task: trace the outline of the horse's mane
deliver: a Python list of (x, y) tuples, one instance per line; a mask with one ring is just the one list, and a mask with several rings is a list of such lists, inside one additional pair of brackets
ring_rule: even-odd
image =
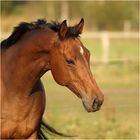
[[(46, 20), (42, 19), (38, 19), (37, 21), (29, 23), (25, 22), (21, 22), (18, 26), (15, 27), (11, 35), (6, 39), (1, 42), (1, 48), (3, 49), (8, 48), (17, 42), (23, 34), (29, 31), (37, 29), (42, 29), (49, 28), (55, 32), (58, 32), (60, 28), (61, 23), (60, 25), (60, 23), (56, 21), (52, 21), (51, 23), (47, 23)], [(74, 38), (79, 36), (79, 33), (76, 31), (74, 27), (69, 27), (68, 30), (67, 34), (67, 38)]]

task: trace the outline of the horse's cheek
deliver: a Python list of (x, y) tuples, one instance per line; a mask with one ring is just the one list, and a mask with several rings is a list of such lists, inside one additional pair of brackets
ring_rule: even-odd
[[(63, 58), (61, 58), (59, 59), (53, 60), (51, 63), (51, 71), (54, 78), (57, 83), (63, 86), (65, 86), (68, 80), (68, 72), (65, 64), (63, 64), (63, 60), (64, 62)], [(57, 62), (60, 61), (59, 63)]]

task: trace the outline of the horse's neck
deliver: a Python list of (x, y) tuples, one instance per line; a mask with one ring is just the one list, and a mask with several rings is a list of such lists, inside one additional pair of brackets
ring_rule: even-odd
[[(7, 91), (9, 92), (13, 92), (11, 93), (18, 92), (25, 92), (29, 95), (33, 87), (36, 82), (44, 73), (50, 69), (49, 66), (50, 57), (49, 48), (51, 48), (52, 43), (51, 45), (52, 40), (48, 37), (48, 39), (46, 35), (46, 42), (43, 42), (45, 38), (44, 37), (43, 35), (39, 37), (41, 38), (42, 36), (43, 40), (39, 39), (37, 39), (37, 36), (33, 36), (31, 39), (31, 37), (23, 42), (21, 42), (25, 39), (21, 39), (21, 41), (8, 49), (2, 54), (2, 73), (3, 80), (5, 84), (7, 89), (11, 91)], [(40, 46), (44, 44), (47, 46)], [(26, 37), (28, 34), (25, 35), (25, 36)], [(46, 48), (45, 49), (45, 50), (42, 49)]]

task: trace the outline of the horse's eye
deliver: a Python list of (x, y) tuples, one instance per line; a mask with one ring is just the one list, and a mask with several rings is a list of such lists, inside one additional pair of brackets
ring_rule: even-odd
[(66, 62), (69, 64), (73, 64), (74, 66), (75, 62), (71, 59), (67, 59)]

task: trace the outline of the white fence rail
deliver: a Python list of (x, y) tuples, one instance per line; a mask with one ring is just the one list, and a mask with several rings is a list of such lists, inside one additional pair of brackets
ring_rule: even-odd
[(109, 61), (109, 55), (110, 39), (114, 38), (112, 39), (139, 39), (140, 37), (140, 33), (138, 32), (109, 32), (105, 31), (103, 32), (94, 32), (96, 33), (87, 32), (82, 35), (83, 38), (90, 38), (97, 39), (97, 38), (101, 39), (102, 47), (102, 63), (103, 63), (107, 64)]
[[(108, 63), (109, 61), (109, 55), (110, 39), (114, 38), (112, 39), (140, 39), (140, 32), (109, 32), (105, 31), (103, 32), (85, 32), (81, 35), (83, 39), (84, 38), (90, 38), (97, 39), (101, 39), (102, 44), (101, 48), (102, 46), (102, 63)], [(0, 33), (2, 39), (7, 38), (9, 35), (9, 33)]]
[(107, 34), (109, 38), (117, 38), (115, 39), (123, 38), (127, 38), (125, 39), (129, 38), (133, 38), (136, 39), (140, 38), (140, 33), (138, 32), (110, 32), (105, 31), (101, 32), (93, 32), (95, 33), (91, 32), (84, 32), (82, 35), (83, 38), (101, 38), (102, 36), (102, 34)]

